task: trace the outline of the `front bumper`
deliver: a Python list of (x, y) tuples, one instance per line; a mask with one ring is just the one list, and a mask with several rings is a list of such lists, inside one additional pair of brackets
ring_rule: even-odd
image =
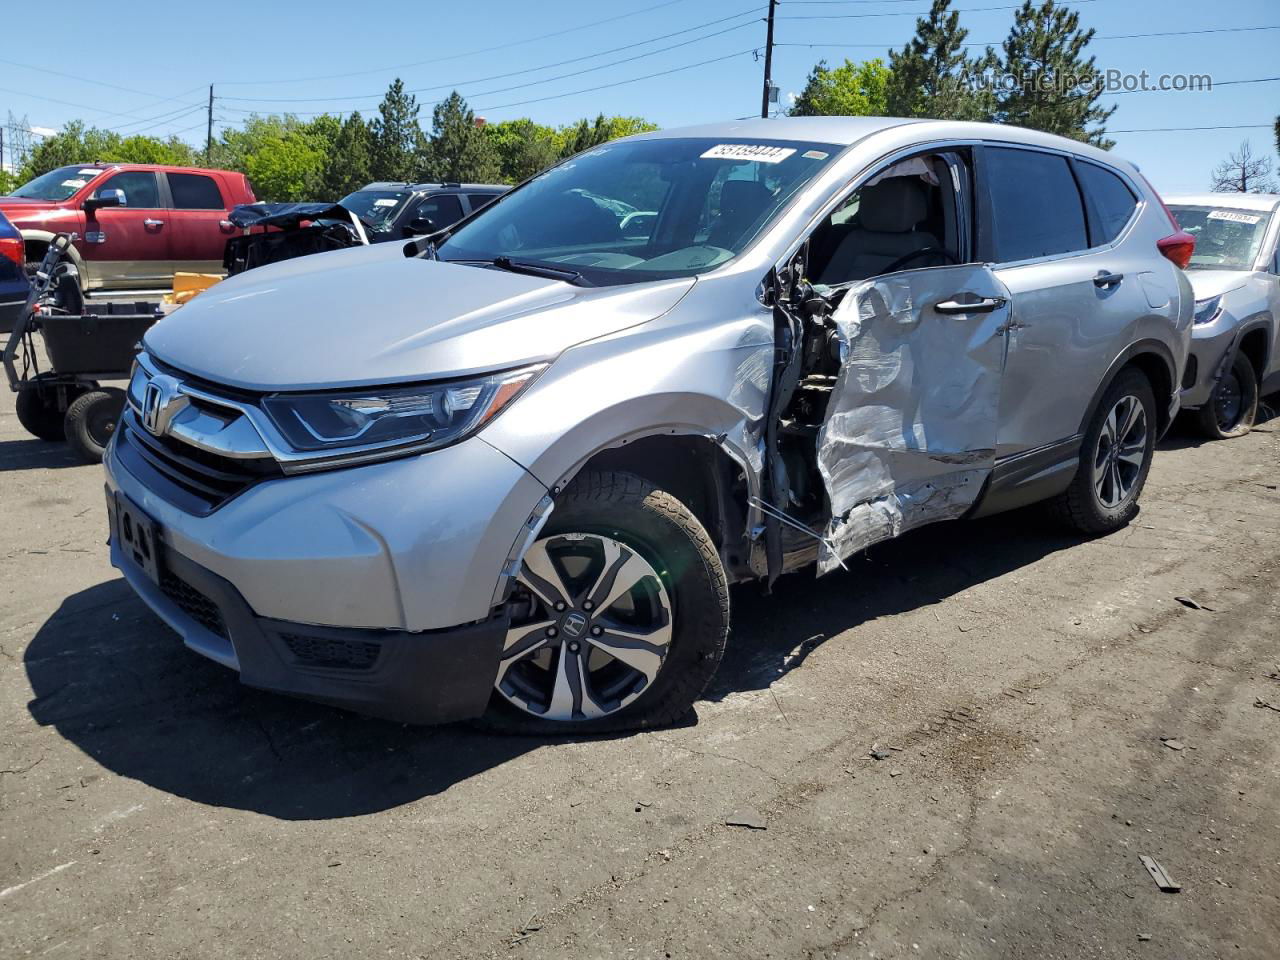
[(1223, 309), (1213, 323), (1194, 325), (1181, 396), (1181, 404), (1184, 409), (1196, 409), (1209, 402), (1215, 383), (1215, 375), (1227, 352), (1232, 348), (1239, 323), (1235, 316)]
[(440, 723), (479, 716), (487, 707), (506, 625), (501, 617), (450, 630), (419, 633), (322, 627), (258, 617), (232, 584), (171, 549), (164, 549), (160, 586), (149, 580), (112, 540), (111, 560), (142, 599), (197, 652), (237, 671), (246, 685), (408, 723)]
[(139, 595), (195, 651), (239, 672), (245, 684), (411, 722), (444, 722), (478, 715), (487, 706), (506, 625), (496, 609), (511, 558), (534, 535), (548, 491), (516, 463), (476, 438), (425, 455), (314, 474), (280, 477), (253, 484), (203, 516), (180, 509), (129, 470), (140, 462), (120, 454), (132, 423), (126, 423), (113, 439), (104, 461), (109, 506), (121, 493), (157, 524), (162, 578), (158, 586), (112, 542), (111, 560)]

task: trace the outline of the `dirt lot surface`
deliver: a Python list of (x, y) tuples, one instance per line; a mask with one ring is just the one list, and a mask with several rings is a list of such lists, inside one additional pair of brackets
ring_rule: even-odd
[[(107, 564), (101, 472), (21, 433), (4, 398), (0, 427), (0, 956), (130, 957), (681, 958), (735, 957), (1276, 958), (1280, 949), (1280, 420), (1244, 439), (1208, 446), (1177, 434), (1159, 452), (1139, 519), (1125, 531), (1089, 543), (1063, 536), (1031, 513), (922, 531), (856, 559), (849, 574), (785, 577), (772, 600), (738, 588), (729, 659), (689, 725), (641, 735), (567, 742), (496, 738), (466, 728), (410, 729), (243, 689), (233, 674), (186, 651)], [(1161, 893), (1138, 858), (1153, 856), (1183, 888)]]

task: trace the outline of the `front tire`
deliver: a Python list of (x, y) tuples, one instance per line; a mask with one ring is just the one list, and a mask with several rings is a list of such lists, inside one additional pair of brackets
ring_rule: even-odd
[(1130, 368), (1122, 371), (1105, 393), (1084, 436), (1077, 473), (1068, 489), (1049, 502), (1050, 510), (1066, 525), (1086, 534), (1105, 534), (1125, 526), (1138, 513), (1138, 501), (1150, 470), (1157, 433), (1156, 404), (1150, 382), (1140, 370)]
[(686, 715), (717, 669), (724, 652), (729, 622), (728, 585), (715, 548), (702, 525), (680, 501), (635, 475), (618, 472), (590, 472), (576, 478), (560, 496), (543, 533), (526, 553), (509, 606), (513, 621), (505, 641), (486, 725), (506, 731), (544, 735), (612, 732), (669, 725)]
[(1218, 440), (1240, 437), (1250, 432), (1255, 421), (1259, 399), (1259, 387), (1256, 373), (1248, 357), (1237, 351), (1230, 369), (1225, 372), (1208, 401), (1196, 414), (1195, 422), (1200, 433), (1209, 439)]

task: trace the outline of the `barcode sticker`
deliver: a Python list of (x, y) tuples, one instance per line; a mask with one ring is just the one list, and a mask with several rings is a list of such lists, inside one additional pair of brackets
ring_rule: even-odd
[(732, 144), (721, 144), (711, 148), (702, 154), (701, 158), (724, 159), (775, 164), (781, 162), (795, 153), (795, 148), (760, 145)]
[(388, 207), (395, 206), (398, 201), (394, 199), (381, 198), (383, 199), (376, 199), (373, 204), (374, 207)]
[(1213, 210), (1207, 215), (1207, 219), (1214, 220), (1220, 220), (1255, 225), (1261, 221), (1262, 216), (1229, 210)]

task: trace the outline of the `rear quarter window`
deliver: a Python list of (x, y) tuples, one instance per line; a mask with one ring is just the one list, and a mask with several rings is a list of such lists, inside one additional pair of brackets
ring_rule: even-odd
[(223, 198), (215, 180), (207, 175), (184, 173), (167, 173), (174, 209), (185, 209), (219, 210), (224, 208)]
[(1084, 210), (1079, 190), (1066, 158), (1059, 155), (1012, 148), (989, 147), (984, 152), (992, 208), (995, 261), (1010, 263), (1084, 250), (1089, 247)]
[(1122, 178), (1100, 166), (1086, 161), (1077, 161), (1076, 168), (1082, 189), (1092, 207), (1094, 223), (1093, 245), (1111, 243), (1118, 237), (1132, 217), (1137, 205), (1135, 196)]

